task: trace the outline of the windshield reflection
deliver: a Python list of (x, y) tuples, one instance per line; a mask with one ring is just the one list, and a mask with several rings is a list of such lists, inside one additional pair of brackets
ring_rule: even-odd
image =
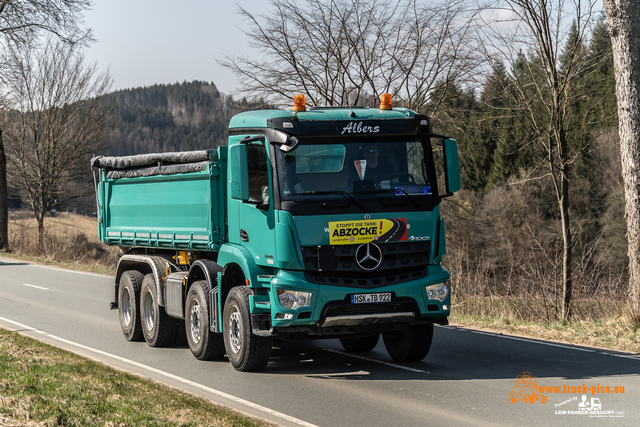
[(344, 197), (341, 193), (352, 195), (403, 195), (413, 196), (432, 195), (432, 184), (421, 140), (407, 142), (355, 142), (336, 144), (302, 144), (293, 152), (285, 154), (280, 150), (276, 150), (277, 177), (281, 200), (287, 200), (306, 195), (320, 195), (336, 198)]

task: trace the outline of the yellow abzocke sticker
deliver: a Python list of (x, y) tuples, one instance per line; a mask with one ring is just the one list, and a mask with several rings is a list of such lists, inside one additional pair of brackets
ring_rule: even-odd
[[(344, 221), (334, 222), (329, 222), (330, 244), (334, 245), (349, 244), (360, 244), (378, 240), (382, 236), (397, 228), (397, 224), (398, 220), (378, 219), (376, 220)], [(402, 240), (400, 237), (396, 240)]]

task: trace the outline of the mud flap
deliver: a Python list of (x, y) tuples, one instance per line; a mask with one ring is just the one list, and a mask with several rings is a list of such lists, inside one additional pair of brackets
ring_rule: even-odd
[(273, 329), (271, 325), (271, 318), (269, 312), (264, 314), (251, 314), (251, 321), (252, 333), (257, 336), (273, 336)]
[(210, 322), (210, 331), (216, 333), (221, 332), (218, 329), (218, 285), (209, 291), (209, 300), (210, 314), (209, 318)]

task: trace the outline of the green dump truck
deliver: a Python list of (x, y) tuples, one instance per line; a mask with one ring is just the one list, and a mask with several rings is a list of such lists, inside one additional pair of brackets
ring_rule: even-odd
[(144, 340), (151, 346), (168, 346), (183, 333), (194, 356), (201, 360), (227, 357), (235, 369), (242, 371), (260, 370), (268, 364), (274, 339), (292, 340), (338, 338), (347, 352), (367, 351), (375, 348), (381, 335), (391, 359), (401, 362), (422, 360), (429, 353), (435, 324), (446, 324), (450, 309), (450, 273), (440, 266), (445, 254), (445, 229), (438, 203), (461, 188), (456, 141), (432, 132), (430, 117), (405, 109), (392, 109), (389, 102), (383, 102), (380, 109), (348, 107), (305, 108), (299, 101), (293, 109), (242, 112), (230, 119), (228, 146), (199, 151), (92, 158), (96, 183), (100, 241), (121, 247), (115, 282), (115, 300), (111, 306), (118, 309), (122, 331), (128, 340)]

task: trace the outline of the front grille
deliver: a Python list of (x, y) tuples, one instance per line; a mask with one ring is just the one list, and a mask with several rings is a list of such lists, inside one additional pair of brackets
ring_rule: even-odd
[(379, 267), (371, 271), (363, 270), (357, 263), (355, 258), (356, 250), (360, 245), (310, 246), (302, 248), (305, 266), (305, 274), (308, 281), (318, 284), (353, 287), (367, 289), (376, 288), (419, 279), (426, 276), (429, 262), (430, 242), (413, 242), (375, 243), (381, 248), (383, 255), (383, 262)]

